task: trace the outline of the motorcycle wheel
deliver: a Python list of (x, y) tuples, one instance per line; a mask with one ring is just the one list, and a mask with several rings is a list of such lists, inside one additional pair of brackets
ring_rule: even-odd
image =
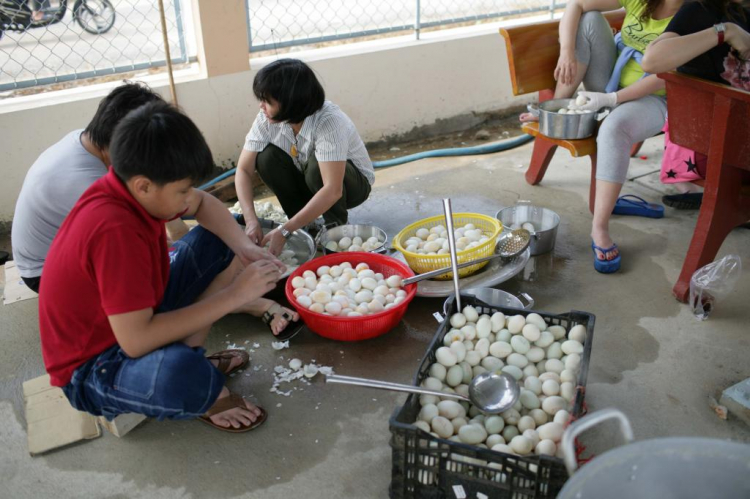
[(74, 6), (73, 13), (74, 18), (84, 31), (96, 35), (105, 33), (111, 29), (115, 22), (116, 15), (114, 7), (109, 0), (78, 0)]

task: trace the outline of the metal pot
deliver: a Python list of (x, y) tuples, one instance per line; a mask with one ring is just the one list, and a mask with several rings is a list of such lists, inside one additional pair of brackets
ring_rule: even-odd
[[(661, 438), (632, 443), (633, 435), (629, 422), (623, 413), (614, 409), (606, 409), (589, 415), (571, 424), (565, 432), (561, 444), (566, 466), (571, 476), (558, 495), (557, 499), (605, 498), (609, 499), (640, 498), (676, 499), (691, 498), (729, 498), (750, 497), (750, 482), (747, 478), (748, 468), (750, 464), (750, 445), (716, 439), (689, 437)], [(596, 457), (576, 472), (575, 439), (580, 433), (608, 419), (618, 419), (626, 445), (612, 449)]]
[(554, 249), (558, 227), (560, 222), (560, 217), (553, 211), (549, 209), (532, 205), (527, 201), (520, 201), (514, 206), (501, 209), (496, 213), (496, 218), (502, 222), (503, 226), (503, 231), (510, 230), (516, 225), (520, 227), (523, 224), (529, 222), (535, 226), (536, 230), (531, 233), (530, 252), (532, 256), (542, 254), (550, 251)]
[(559, 139), (576, 140), (591, 137), (595, 132), (597, 123), (609, 114), (609, 109), (606, 108), (600, 112), (588, 112), (584, 114), (561, 114), (557, 112), (562, 108), (567, 108), (574, 99), (553, 99), (543, 102), (538, 105), (530, 104), (526, 107), (530, 113), (539, 118), (539, 131), (542, 135), (552, 138)]
[[(474, 288), (461, 291), (461, 297), (473, 296), (490, 306), (496, 307), (520, 309), (530, 310), (534, 305), (535, 301), (526, 293), (522, 293), (515, 295), (502, 290), (490, 288)], [(448, 317), (453, 306), (454, 294), (445, 299), (443, 310), (444, 316)], [(526, 299), (526, 305), (522, 302)]]
[(329, 229), (327, 228), (322, 229), (316, 238), (316, 241), (321, 248), (324, 254), (340, 253), (342, 251), (334, 251), (330, 250), (325, 247), (328, 242), (333, 241), (338, 242), (341, 238), (346, 237), (353, 238), (358, 236), (365, 240), (371, 237), (376, 237), (384, 243), (378, 248), (370, 252), (375, 253), (383, 253), (387, 251), (387, 242), (388, 238), (386, 232), (376, 226), (364, 225), (341, 225)]
[[(313, 258), (316, 252), (316, 247), (313, 239), (305, 230), (299, 229), (292, 234), (285, 244), (285, 248), (294, 252), (299, 266), (305, 263)], [(259, 219), (264, 235), (282, 224), (266, 219)], [(288, 277), (296, 268), (288, 268), (282, 278)], [(241, 221), (244, 223), (244, 219)]]

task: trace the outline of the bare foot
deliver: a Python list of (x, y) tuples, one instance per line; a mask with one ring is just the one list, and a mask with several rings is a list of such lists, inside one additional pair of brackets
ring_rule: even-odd
[[(605, 249), (610, 248), (615, 244), (607, 232), (602, 232), (592, 231), (592, 239), (595, 245)], [(616, 258), (619, 254), (619, 248), (615, 248), (605, 253), (595, 249), (597, 258), (602, 261), (610, 261)]]
[(530, 122), (534, 122), (539, 121), (539, 118), (531, 113), (523, 113), (519, 116), (519, 120), (523, 123)]
[[(243, 426), (248, 426), (255, 422), (261, 414), (260, 409), (254, 405), (248, 402), (243, 400), (245, 404), (245, 408), (239, 407), (233, 408), (209, 417), (214, 424), (227, 428), (229, 427), (240, 428)], [(224, 387), (216, 402), (227, 397), (231, 394), (228, 389)]]

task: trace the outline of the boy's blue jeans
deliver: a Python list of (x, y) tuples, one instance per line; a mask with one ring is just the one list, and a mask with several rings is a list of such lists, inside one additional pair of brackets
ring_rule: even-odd
[[(225, 382), (223, 374), (206, 359), (204, 348), (192, 348), (182, 343), (173, 343), (135, 359), (127, 356), (117, 344), (76, 369), (69, 384), (63, 387), (63, 391), (76, 409), (112, 419), (122, 413), (138, 413), (158, 419), (190, 419), (202, 415), (212, 406), (219, 395)], [(229, 266), (234, 256), (233, 252), (215, 235), (201, 227), (196, 227), (174, 244), (170, 251), (170, 275), (163, 299), (156, 312), (169, 312), (192, 304), (216, 277)]]

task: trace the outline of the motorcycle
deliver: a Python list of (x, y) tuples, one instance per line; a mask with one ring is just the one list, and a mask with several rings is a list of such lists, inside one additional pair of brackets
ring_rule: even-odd
[[(63, 19), (67, 10), (67, 0), (59, 0), (59, 7), (42, 8), (43, 17), (35, 21), (27, 0), (0, 0), (0, 39), (4, 31), (13, 31), (24, 32), (29, 29), (44, 27), (58, 23)], [(109, 0), (76, 0), (72, 7), (73, 18), (84, 31), (97, 35), (105, 33), (111, 29), (114, 24), (116, 15), (114, 7)]]

